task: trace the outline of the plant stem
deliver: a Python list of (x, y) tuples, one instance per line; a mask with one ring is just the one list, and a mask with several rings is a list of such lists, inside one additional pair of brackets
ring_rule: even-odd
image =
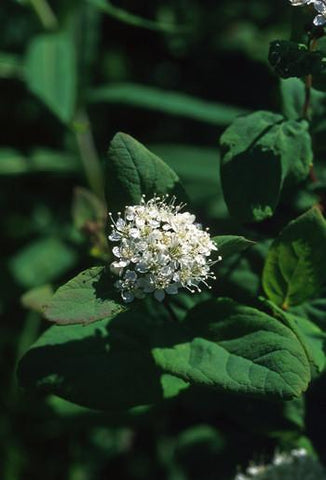
[(105, 201), (104, 192), (104, 188), (103, 173), (100, 160), (97, 153), (89, 119), (86, 111), (83, 110), (78, 112), (75, 118), (74, 127), (74, 131), (81, 159), (88, 182), (93, 192), (103, 201)]
[(306, 76), (305, 83), (305, 100), (303, 108), (303, 117), (308, 120), (310, 120), (311, 114), (310, 115), (311, 99), (312, 77), (311, 73), (310, 75)]
[[(305, 83), (305, 100), (303, 108), (303, 117), (308, 120), (310, 120), (311, 114), (310, 110), (311, 108), (311, 97), (312, 79), (312, 75), (310, 74), (306, 76)], [(308, 44), (308, 48), (310, 52), (312, 52), (316, 49), (317, 43), (317, 38), (313, 38), (309, 40)]]
[(30, 0), (30, 3), (38, 17), (43, 26), (47, 30), (55, 30), (58, 26), (58, 22), (56, 17), (53, 11), (49, 5), (46, 0)]

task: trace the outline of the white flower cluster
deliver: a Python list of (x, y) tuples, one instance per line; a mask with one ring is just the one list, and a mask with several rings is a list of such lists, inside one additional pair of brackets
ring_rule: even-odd
[(204, 231), (199, 223), (195, 223), (195, 216), (187, 212), (180, 212), (185, 205), (175, 205), (176, 198), (160, 197), (156, 196), (146, 202), (144, 195), (139, 205), (127, 206), (123, 215), (119, 213), (119, 218), (115, 222), (110, 213), (112, 231), (109, 236), (109, 240), (118, 244), (111, 250), (116, 258), (110, 265), (111, 271), (120, 277), (115, 284), (125, 302), (131, 302), (136, 298), (143, 298), (148, 294), (153, 294), (157, 300), (163, 301), (166, 294), (177, 294), (180, 288), (185, 288), (192, 292), (201, 291), (199, 285), (202, 283), (208, 287), (207, 280), (216, 278), (210, 268), (220, 257), (214, 262), (208, 258), (217, 247), (211, 239), (208, 231)]
[(271, 463), (266, 465), (264, 464), (259, 465), (251, 464), (246, 470), (245, 474), (240, 473), (236, 475), (235, 480), (326, 480), (325, 472), (319, 463), (313, 457), (309, 456), (306, 450), (302, 448), (294, 450), (288, 453), (276, 453)]
[(318, 13), (314, 19), (313, 23), (317, 26), (322, 26), (326, 24), (326, 0), (289, 0), (292, 6), (299, 6), (308, 5), (312, 4)]

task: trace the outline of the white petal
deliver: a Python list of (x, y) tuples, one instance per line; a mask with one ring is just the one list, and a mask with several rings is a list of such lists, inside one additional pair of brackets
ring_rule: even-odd
[(326, 4), (324, 2), (320, 0), (316, 0), (314, 3), (314, 7), (318, 13), (319, 13), (325, 16), (326, 14)]
[(116, 248), (115, 246), (112, 250), (112, 253), (117, 257), (121, 257), (121, 255), (120, 248), (116, 246)]
[(317, 15), (314, 19), (313, 21), (314, 25), (318, 26), (322, 26), (325, 25), (326, 21), (326, 18), (322, 15)]
[(108, 237), (110, 241), (117, 241), (121, 240), (122, 237), (120, 233), (116, 231), (114, 231), (108, 236), (110, 237)]
[(147, 272), (149, 267), (148, 266), (145, 262), (141, 262), (137, 263), (137, 264), (135, 268), (138, 272), (142, 273), (146, 273)]
[(121, 267), (120, 262), (112, 262), (110, 266), (110, 270), (113, 274), (118, 275), (120, 275), (123, 270), (123, 267)]
[(126, 223), (122, 218), (118, 218), (117, 222), (116, 223), (117, 228), (119, 229), (123, 229), (125, 227)]

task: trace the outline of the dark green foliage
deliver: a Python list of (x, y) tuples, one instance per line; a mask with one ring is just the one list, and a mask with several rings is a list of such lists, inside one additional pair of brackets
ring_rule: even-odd
[[(106, 480), (111, 477), (121, 480), (234, 480), (236, 472), (245, 471), (251, 461), (268, 463), (274, 452), (302, 447), (325, 463), (324, 433), (326, 316), (325, 254), (326, 164), (325, 28), (313, 28), (314, 5), (294, 9), (288, 0), (169, 1), (93, 0), (82, 1), (23, 0), (2, 3), (0, 42), (0, 123), (1, 287), (0, 302), (1, 324), (0, 349), (2, 387), (0, 429), (0, 479), (7, 480)], [(139, 203), (142, 195), (175, 196), (210, 234), (218, 249), (211, 257), (213, 275), (196, 295), (185, 289), (159, 303), (151, 295), (123, 304), (109, 266), (113, 259), (109, 210), (114, 216), (128, 205)]]
[[(76, 97), (77, 89), (76, 66), (76, 56), (72, 42), (68, 36), (63, 34), (53, 34), (49, 35), (43, 35), (36, 37), (30, 45), (27, 52), (26, 63), (26, 81), (30, 90), (41, 99), (60, 120), (67, 123), (71, 121), (75, 112)], [(51, 69), (47, 68), (50, 63)]]
[(122, 211), (125, 206), (139, 203), (143, 194), (148, 198), (158, 195), (175, 194), (178, 199), (183, 197), (184, 193), (178, 177), (161, 159), (152, 153), (140, 143), (127, 134), (121, 133), (117, 133), (111, 142), (108, 157), (106, 164), (106, 192), (107, 202), (110, 210), (117, 212)]
[(223, 154), (221, 166), (221, 176), (224, 195), (230, 214), (245, 222), (261, 221), (272, 216), (277, 206), (282, 189), (284, 184), (296, 184), (304, 180), (308, 175), (313, 156), (310, 136), (307, 122), (303, 121), (286, 120), (280, 115), (269, 112), (261, 111), (237, 119), (223, 134), (220, 141)]
[(263, 274), (263, 283), (265, 292), (274, 303), (286, 309), (292, 306), (300, 305), (306, 301), (318, 297), (324, 289), (326, 281), (326, 254), (324, 249), (319, 247), (326, 242), (326, 222), (318, 209), (314, 208), (289, 224), (280, 234), (271, 247), (267, 256)]
[[(45, 315), (47, 319), (56, 323), (64, 325), (71, 324), (84, 324), (92, 323), (107, 318), (113, 318), (126, 309), (116, 298), (118, 294), (113, 290), (109, 272), (104, 267), (93, 267), (83, 272), (58, 289), (49, 303), (45, 311)], [(112, 296), (110, 299), (110, 291)]]
[(325, 73), (326, 69), (326, 61), (322, 52), (317, 51), (313, 52), (309, 51), (305, 45), (294, 42), (281, 40), (271, 42), (269, 56), (269, 61), (274, 70), (281, 78), (298, 77), (303, 77), (310, 74), (318, 74)]

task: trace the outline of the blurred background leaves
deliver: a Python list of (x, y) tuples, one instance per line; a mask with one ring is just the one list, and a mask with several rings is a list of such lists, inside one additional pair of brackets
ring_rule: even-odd
[[(325, 461), (326, 455), (323, 439), (325, 419), (316, 414), (326, 402), (323, 375), (308, 395), (306, 412), (304, 402), (262, 403), (192, 389), (159, 405), (103, 414), (82, 408), (54, 397), (26, 395), (17, 388), (15, 374), (16, 361), (48, 324), (39, 315), (40, 306), (30, 290), (37, 288), (37, 298), (49, 299), (53, 289), (85, 268), (97, 263), (103, 252), (104, 203), (101, 170), (110, 141), (117, 131), (124, 131), (141, 141), (176, 171), (188, 193), (194, 210), (204, 222), (214, 227), (214, 234), (246, 234), (248, 229), (229, 217), (220, 184), (218, 138), (237, 115), (263, 109), (279, 113), (283, 103), (283, 114), (296, 119), (301, 89), (290, 80), (281, 96), (278, 79), (268, 65), (269, 42), (279, 38), (290, 39), (290, 13), (286, 0), (215, 1), (179, 0), (134, 2), (130, 0), (48, 0), (9, 0), (0, 6), (0, 60), (0, 192), (2, 244), (0, 310), (2, 315), (0, 353), (2, 375), (1, 402), (3, 413), (0, 423), (0, 477), (5, 480), (103, 480), (114, 476), (117, 480), (154, 478), (174, 480), (231, 479), (239, 464), (246, 464), (253, 454), (270, 456), (276, 445), (291, 448), (299, 444), (313, 448), (307, 434)], [(325, 192), (325, 169), (321, 161), (318, 185), (303, 197), (287, 191), (286, 205), (277, 222), (269, 221), (249, 232), (259, 243), (241, 257), (230, 257), (221, 268), (217, 289), (223, 296), (232, 293), (237, 299), (255, 297), (261, 290), (259, 277), (270, 239), (293, 213), (300, 213), (316, 201), (315, 188)], [(323, 97), (316, 97), (319, 117), (324, 116)], [(322, 161), (325, 142), (320, 141), (316, 156)], [(184, 306), (181, 296), (174, 307), (181, 316)], [(325, 126), (318, 122), (315, 135), (323, 137)]]

